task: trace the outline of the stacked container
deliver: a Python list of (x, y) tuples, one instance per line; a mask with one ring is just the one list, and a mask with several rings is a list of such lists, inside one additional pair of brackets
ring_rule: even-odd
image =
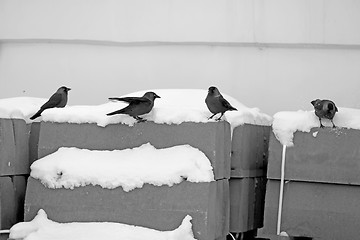
[(245, 124), (235, 128), (233, 132), (232, 141), (231, 169), (230, 188), (230, 232), (235, 233), (252, 233), (255, 235), (257, 229), (263, 227), (264, 202), (265, 198), (266, 176), (268, 149), (270, 127), (255, 125)]
[(24, 120), (16, 119), (0, 119), (0, 229), (3, 230), (8, 229), (14, 224), (20, 221), (23, 221), (23, 212), (24, 200), (26, 185), (26, 180), (29, 173), (29, 147), (30, 125), (27, 125)]
[[(291, 236), (303, 236), (315, 239), (333, 240), (342, 239), (358, 239), (360, 232), (359, 228), (360, 216), (360, 193), (358, 189), (360, 182), (360, 150), (359, 146), (360, 138), (360, 131), (351, 129), (313, 128), (309, 133), (299, 132), (294, 133), (294, 146), (286, 148), (285, 178), (281, 222), (281, 230)], [(275, 136), (271, 134), (269, 151), (268, 180), (266, 196), (264, 233), (275, 234), (279, 203), (280, 173), (282, 146)]]
[(184, 144), (188, 144), (202, 151), (210, 161), (213, 167), (215, 181), (206, 183), (193, 183), (185, 181), (171, 187), (165, 186), (157, 187), (146, 183), (143, 188), (125, 192), (122, 188), (110, 189), (103, 189), (98, 186), (88, 186), (71, 189), (49, 189), (33, 178), (29, 178), (25, 204), (25, 221), (33, 219), (39, 209), (43, 208), (47, 213), (50, 219), (60, 222), (87, 221), (113, 221), (152, 228), (164, 231), (173, 229), (180, 225), (183, 218), (188, 214), (192, 216), (193, 228), (195, 238), (202, 240), (224, 240), (229, 230), (229, 190), (231, 142), (230, 127), (228, 122), (222, 121), (220, 122), (197, 123), (187, 122), (177, 125), (156, 124), (152, 122), (138, 123), (131, 127), (123, 124), (114, 124), (100, 127), (95, 124), (77, 124), (42, 122), (33, 124), (32, 133), (31, 155), (33, 159), (38, 159), (54, 152), (61, 147), (74, 147), (95, 150), (106, 150), (123, 149), (137, 147), (148, 142), (156, 148), (165, 148)]

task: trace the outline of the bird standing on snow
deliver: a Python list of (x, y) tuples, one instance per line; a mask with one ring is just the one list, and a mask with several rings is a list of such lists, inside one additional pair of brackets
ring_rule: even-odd
[(72, 90), (68, 87), (62, 86), (54, 93), (46, 103), (41, 106), (40, 110), (31, 117), (29, 118), (32, 120), (33, 120), (40, 116), (43, 111), (50, 108), (62, 108), (66, 106), (68, 99), (68, 91)]
[(213, 113), (213, 115), (208, 119), (212, 119), (216, 114), (221, 113), (220, 117), (215, 120), (219, 121), (225, 112), (228, 111), (237, 110), (237, 109), (231, 106), (229, 102), (225, 99), (223, 97), (217, 88), (213, 86), (212, 86), (210, 87), (209, 87), (207, 96), (205, 100), (205, 102), (207, 106), (211, 113)]
[(335, 104), (335, 103), (330, 100), (323, 100), (317, 99), (312, 101), (311, 102), (311, 103), (314, 107), (315, 111), (315, 115), (319, 118), (320, 123), (320, 127), (323, 128), (324, 126), (322, 125), (321, 118), (325, 118), (330, 120), (332, 123), (334, 128), (336, 127), (333, 121), (335, 114), (338, 110)]
[(126, 97), (120, 98), (112, 97), (114, 98), (109, 98), (109, 100), (114, 100), (121, 101), (129, 103), (129, 105), (128, 106), (124, 108), (107, 114), (109, 116), (117, 114), (126, 114), (134, 118), (140, 122), (146, 121), (146, 120), (138, 116), (149, 113), (152, 109), (154, 105), (154, 100), (161, 97), (156, 94), (157, 93), (151, 92), (147, 92), (141, 97)]

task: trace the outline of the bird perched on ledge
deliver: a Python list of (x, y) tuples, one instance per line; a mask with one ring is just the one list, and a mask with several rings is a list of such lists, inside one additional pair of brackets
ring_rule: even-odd
[(152, 109), (154, 105), (154, 100), (161, 97), (156, 94), (157, 93), (151, 92), (147, 92), (141, 97), (125, 97), (121, 98), (113, 97), (108, 99), (110, 100), (114, 100), (121, 101), (129, 103), (129, 105), (128, 106), (124, 108), (107, 114), (109, 116), (117, 114), (126, 114), (134, 118), (139, 122), (142, 122), (147, 120), (140, 117), (138, 116), (143, 115), (149, 113)]
[(43, 111), (50, 108), (62, 108), (66, 106), (68, 99), (68, 91), (72, 90), (68, 87), (62, 86), (52, 95), (46, 103), (41, 106), (40, 110), (31, 117), (29, 118), (32, 120), (33, 120), (40, 116)]
[(210, 87), (209, 87), (207, 96), (205, 100), (205, 102), (207, 106), (211, 113), (213, 113), (213, 115), (208, 119), (212, 119), (216, 114), (221, 113), (220, 117), (216, 119), (218, 122), (226, 111), (230, 111), (237, 110), (237, 109), (231, 106), (229, 102), (225, 99), (224, 98), (216, 87), (212, 86)]
[(335, 114), (338, 110), (334, 102), (330, 100), (323, 100), (317, 99), (312, 101), (311, 102), (311, 103), (314, 107), (315, 111), (315, 115), (319, 118), (321, 128), (324, 128), (323, 124), (322, 126), (321, 118), (325, 118), (330, 120), (332, 123), (334, 128), (336, 127), (333, 121)]

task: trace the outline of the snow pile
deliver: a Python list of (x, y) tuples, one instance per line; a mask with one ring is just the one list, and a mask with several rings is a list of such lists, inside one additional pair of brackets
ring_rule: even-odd
[[(152, 112), (149, 113), (147, 119), (148, 119), (157, 123), (175, 124), (179, 124), (183, 122), (209, 122), (208, 118), (213, 114), (208, 109), (205, 103), (205, 99), (207, 95), (207, 90), (191, 89), (158, 89), (156, 90), (151, 90), (158, 94), (161, 98), (155, 100), (155, 104)], [(270, 125), (272, 120), (270, 116), (260, 112), (259, 108), (249, 108), (230, 96), (223, 94), (224, 98), (228, 100), (231, 105), (238, 109), (238, 111), (227, 111), (223, 117), (226, 120), (234, 127), (245, 123), (261, 125)], [(141, 91), (135, 93), (129, 94), (126, 96), (141, 96), (147, 91)], [(218, 113), (213, 119), (220, 116)], [(214, 119), (209, 121), (215, 121)]]
[[(148, 114), (142, 116), (146, 119), (161, 124), (179, 124), (183, 122), (207, 122), (216, 120), (207, 120), (212, 115), (205, 104), (205, 99), (207, 95), (207, 90), (187, 89), (159, 89), (148, 91), (153, 91), (162, 98), (156, 99), (153, 110)], [(106, 114), (127, 106), (129, 104), (122, 102), (109, 102), (104, 104), (95, 106), (68, 106), (64, 108), (46, 109), (37, 120), (56, 122), (83, 123), (94, 123), (103, 127), (109, 124), (120, 123), (131, 125), (135, 124), (136, 120), (126, 115), (105, 116)], [(248, 108), (230, 96), (222, 94), (238, 111), (228, 111), (223, 118), (229, 122), (233, 128), (237, 126), (245, 123), (261, 125), (271, 125), (272, 117), (260, 112), (259, 108)], [(21, 98), (14, 98), (0, 100), (0, 118), (21, 118), (30, 123), (29, 117), (36, 112), (45, 101), (44, 99)], [(127, 96), (141, 96), (147, 91), (142, 91), (124, 95)], [(69, 95), (69, 99), (76, 92), (72, 92)], [(108, 96), (111, 97), (119, 97), (117, 96)]]
[(32, 121), (29, 119), (34, 113), (38, 111), (43, 104), (48, 100), (43, 98), (21, 97), (16, 97), (18, 98), (14, 98), (0, 99), (0, 118), (13, 119), (11, 118), (18, 119), (24, 119), (28, 122)]
[[(318, 118), (313, 111), (304, 111), (300, 110), (295, 112), (279, 112), (274, 115), (272, 128), (275, 135), (278, 140), (284, 145), (289, 146), (293, 146), (293, 136), (296, 131), (310, 132), (311, 128), (317, 127), (321, 126)], [(336, 126), (343, 128), (360, 129), (360, 109), (343, 108), (339, 108), (339, 110), (336, 114), (333, 120)], [(322, 119), (322, 122), (325, 127), (332, 127), (332, 123), (327, 119)]]
[(58, 223), (48, 219), (44, 210), (40, 209), (35, 217), (32, 221), (19, 223), (13, 226), (10, 230), (10, 239), (37, 240), (71, 240), (75, 239), (80, 240), (97, 240), (101, 239), (114, 240), (142, 240), (146, 239), (151, 240), (196, 240), (193, 235), (191, 221), (191, 216), (187, 215), (183, 220), (180, 226), (176, 229), (172, 231), (160, 231), (143, 227), (111, 222), (85, 222)]
[(188, 145), (182, 145), (161, 149), (157, 149), (148, 143), (136, 148), (120, 150), (106, 151), (101, 151), (73, 148), (61, 148), (56, 152), (34, 162), (31, 166), (31, 176), (39, 180), (45, 185), (50, 188), (71, 188), (89, 185), (99, 185), (104, 188), (112, 189), (120, 186), (126, 191), (130, 191), (136, 188), (140, 188), (146, 183), (157, 186), (166, 185), (171, 186), (179, 183), (185, 179), (188, 181), (197, 183), (214, 181), (214, 176), (210, 162), (203, 152)]

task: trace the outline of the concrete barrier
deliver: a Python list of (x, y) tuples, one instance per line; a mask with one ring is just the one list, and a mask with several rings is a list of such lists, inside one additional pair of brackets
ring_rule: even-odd
[(14, 175), (29, 174), (29, 145), (30, 129), (30, 125), (23, 120), (19, 119), (0, 119), (0, 176)]
[(157, 187), (152, 185), (146, 184), (140, 189), (136, 189), (129, 192), (124, 192), (122, 188), (111, 189), (104, 189), (98, 186), (89, 186), (76, 188), (72, 190), (68, 189), (50, 189), (41, 184), (39, 180), (29, 178), (25, 204), (25, 221), (32, 220), (40, 208), (44, 209), (47, 213), (49, 218), (58, 222), (89, 221), (112, 221), (152, 228), (164, 231), (176, 228), (187, 214), (192, 216), (193, 229), (195, 237), (200, 240), (208, 240), (223, 239), (229, 231), (229, 197), (228, 180), (225, 179), (207, 183), (193, 183), (185, 181), (172, 187), (166, 186)]
[(8, 229), (14, 224), (20, 221), (23, 221), (23, 213), (25, 190), (25, 176), (1, 176), (0, 179), (0, 229)]
[(263, 227), (263, 221), (266, 181), (266, 172), (267, 166), (270, 126), (264, 126), (245, 124), (235, 128), (233, 132), (232, 141), (231, 168), (231, 176), (229, 181), (230, 189), (230, 232), (235, 233), (243, 233)]
[(255, 230), (259, 228), (263, 227), (265, 193), (266, 181), (266, 177), (259, 177), (257, 178), (230, 178), (229, 182), (230, 196), (230, 232), (236, 233), (240, 233), (247, 232), (251, 230)]
[(228, 122), (223, 121), (219, 122), (200, 123), (186, 122), (178, 125), (156, 124), (152, 122), (138, 123), (131, 127), (123, 124), (112, 124), (105, 127), (100, 127), (95, 124), (77, 124), (61, 123), (41, 122), (40, 126), (34, 125), (32, 133), (32, 139), (33, 143), (31, 153), (33, 159), (38, 159), (54, 152), (60, 147), (73, 147), (84, 148), (92, 150), (106, 150), (123, 149), (137, 147), (145, 143), (150, 142), (155, 148), (164, 148), (184, 144), (188, 144), (202, 151), (209, 159), (214, 169), (214, 173), (215, 179), (224, 179), (230, 177), (230, 159), (231, 143), (230, 126)]
[[(310, 133), (298, 132), (294, 133), (294, 146), (286, 148), (285, 179), (282, 214), (281, 231), (285, 231), (291, 236), (300, 236), (311, 237), (315, 239), (359, 239), (359, 232), (360, 212), (358, 207), (360, 203), (360, 177), (359, 173), (360, 165), (360, 131), (352, 129), (312, 128)], [(265, 200), (264, 233), (275, 234), (278, 212), (282, 147), (273, 134), (271, 134), (269, 149), (268, 181)]]
[[(359, 210), (360, 198), (360, 190), (359, 186), (324, 183), (290, 181), (285, 184), (281, 226), (281, 230), (287, 233), (291, 236), (303, 236), (321, 240), (358, 239), (359, 235), (360, 209)], [(264, 227), (263, 232), (270, 234), (276, 234), (276, 228), (278, 208), (280, 181), (276, 180), (269, 180), (267, 186), (265, 205)]]
[(245, 124), (235, 128), (233, 132), (232, 140), (231, 159), (231, 177), (261, 177), (266, 176), (267, 162), (268, 157), (269, 135), (271, 130), (270, 126), (264, 126)]
[[(360, 176), (359, 172), (360, 168), (360, 130), (348, 129), (343, 128), (339, 129), (325, 128), (312, 128), (310, 133), (298, 132), (294, 133), (294, 146), (286, 148), (286, 171), (285, 178), (290, 180), (337, 183), (342, 184), (351, 184), (360, 185)], [(271, 133), (269, 148), (269, 156), (268, 179), (280, 179), (280, 173), (282, 146), (273, 133)]]

